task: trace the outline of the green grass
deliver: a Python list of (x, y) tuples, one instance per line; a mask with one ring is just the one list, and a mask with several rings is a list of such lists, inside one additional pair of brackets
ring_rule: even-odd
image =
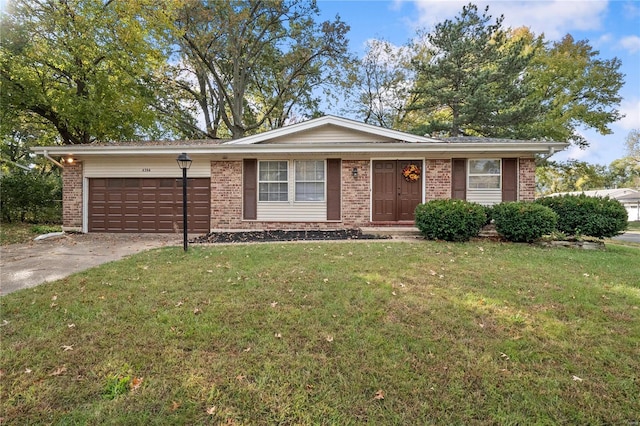
[(61, 281), (14, 293), (0, 298), (1, 415), (7, 424), (544, 424), (634, 424), (640, 420), (640, 255), (637, 248), (610, 245), (606, 251), (585, 251), (485, 242), (454, 244), (423, 241), (412, 243), (386, 242), (277, 244), (193, 247), (185, 255), (179, 247), (154, 250), (77, 274)]
[(39, 235), (52, 232), (57, 232), (61, 231), (61, 226), (57, 225), (38, 225), (23, 223), (2, 223), (0, 226), (0, 245), (5, 245), (19, 243), (24, 243), (32, 240)]
[(640, 232), (640, 221), (630, 221), (629, 223), (628, 221), (628, 226), (627, 230), (629, 231), (633, 231)]

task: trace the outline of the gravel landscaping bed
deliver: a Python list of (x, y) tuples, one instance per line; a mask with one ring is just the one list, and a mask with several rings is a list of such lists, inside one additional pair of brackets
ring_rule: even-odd
[(316, 230), (288, 231), (278, 230), (256, 231), (226, 232), (212, 232), (206, 235), (192, 239), (190, 243), (235, 243), (258, 242), (287, 241), (307, 241), (330, 240), (381, 239), (388, 239), (389, 237), (364, 234), (358, 229), (346, 229), (342, 230)]

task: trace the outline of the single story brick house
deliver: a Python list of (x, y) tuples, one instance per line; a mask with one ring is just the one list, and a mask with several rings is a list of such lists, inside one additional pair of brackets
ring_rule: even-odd
[(535, 187), (535, 154), (550, 155), (565, 148), (568, 144), (558, 142), (476, 138), (437, 139), (409, 134), (333, 116), (319, 118), (235, 140), (217, 140), (123, 143), (41, 147), (34, 148), (34, 152), (63, 165), (63, 230), (86, 232), (179, 232), (182, 228), (182, 173), (175, 160), (184, 151), (193, 161), (188, 173), (188, 232), (204, 234), (211, 231), (262, 230), (310, 230), (350, 229), (377, 226), (413, 226), (415, 205), (429, 200), (452, 198), (469, 200), (487, 205), (512, 200), (533, 200)]

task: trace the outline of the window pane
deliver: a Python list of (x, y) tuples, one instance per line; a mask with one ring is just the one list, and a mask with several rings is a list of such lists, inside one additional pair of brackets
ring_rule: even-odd
[(500, 189), (500, 176), (488, 176), (469, 176), (469, 189)]
[(478, 174), (489, 174), (500, 175), (500, 160), (492, 159), (494, 160), (481, 160), (469, 160), (469, 175)]
[(324, 201), (324, 183), (312, 182), (308, 182), (304, 183), (296, 183), (296, 201)]
[(311, 161), (295, 161), (295, 176), (296, 180), (295, 187), (295, 201), (324, 201), (325, 171), (325, 166), (324, 161), (309, 160)]
[(288, 187), (287, 183), (259, 183), (259, 201), (288, 201)]
[(288, 161), (259, 161), (259, 176), (258, 201), (288, 201)]

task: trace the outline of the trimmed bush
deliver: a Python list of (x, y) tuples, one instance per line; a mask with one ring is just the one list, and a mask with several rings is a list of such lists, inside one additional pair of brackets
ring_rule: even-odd
[(522, 201), (520, 202), (507, 202), (498, 204), (493, 207), (492, 216), (498, 233), (508, 240), (515, 242), (532, 242), (541, 237), (554, 231), (558, 220), (557, 214), (551, 209), (543, 205)]
[(415, 212), (415, 217), (416, 225), (425, 238), (433, 240), (437, 239), (449, 241), (467, 241), (471, 238), (477, 236), (486, 221), (486, 216), (484, 207), (479, 204), (460, 200), (446, 199), (448, 200), (434, 200), (417, 206)]
[(578, 195), (567, 195), (555, 197), (548, 197), (536, 200), (537, 204), (547, 206), (557, 213), (558, 217), (557, 230), (570, 235), (592, 236), (598, 238), (612, 237), (620, 234), (628, 227), (628, 215), (625, 208), (619, 201), (605, 197), (591, 197), (582, 194)]

